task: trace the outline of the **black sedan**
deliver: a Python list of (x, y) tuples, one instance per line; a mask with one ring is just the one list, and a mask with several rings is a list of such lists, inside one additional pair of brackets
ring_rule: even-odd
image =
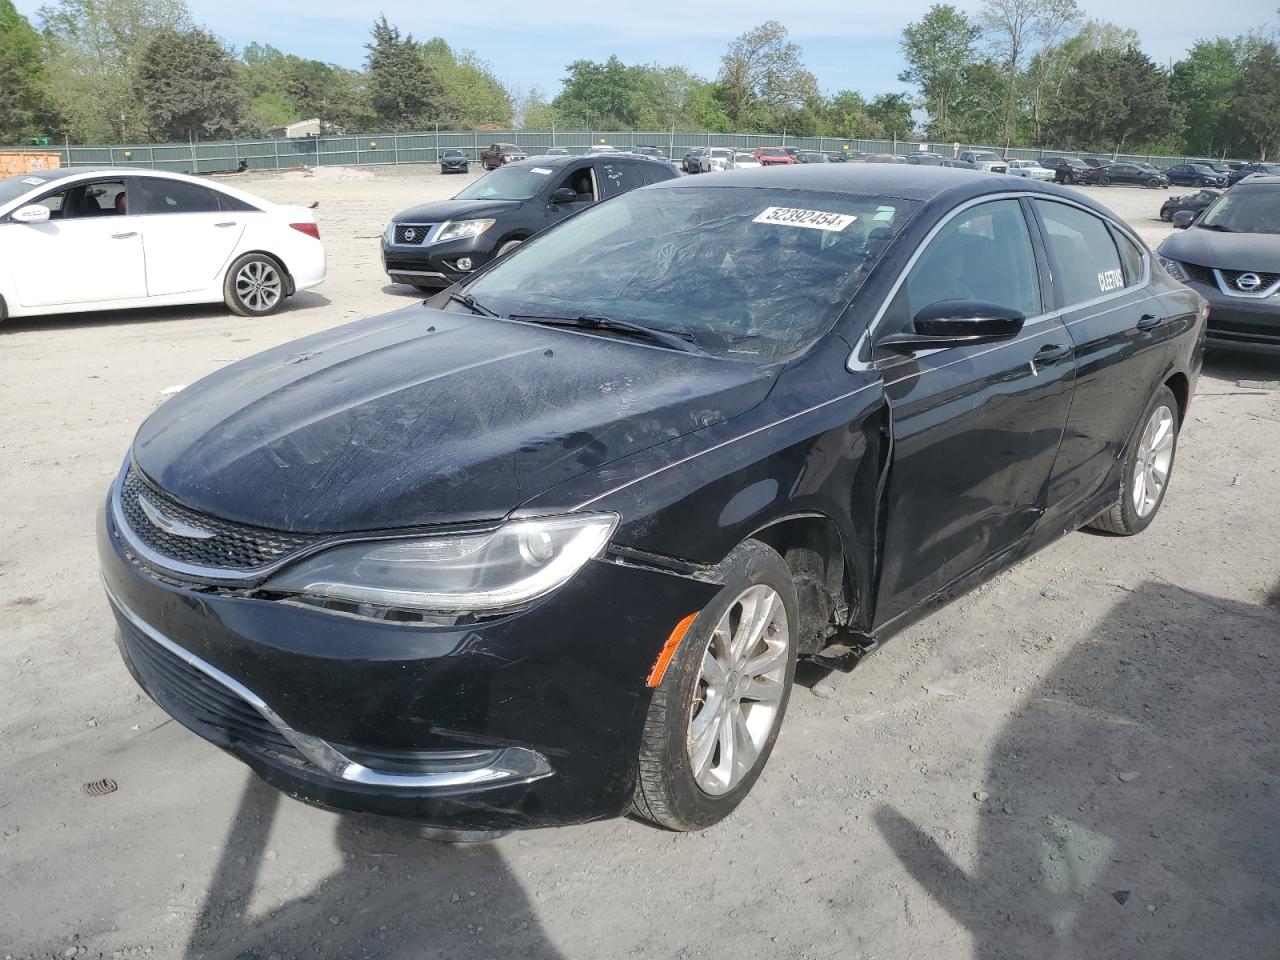
[(1192, 212), (1174, 213), (1173, 225), (1186, 230), (1168, 237), (1157, 250), (1165, 267), (1172, 275), (1188, 284), (1212, 304), (1207, 335), (1211, 345), (1252, 352), (1280, 354), (1280, 176), (1258, 175), (1224, 193), (1193, 222)]
[(1228, 177), (1206, 165), (1198, 164), (1178, 164), (1166, 168), (1163, 172), (1171, 185), (1206, 187), (1225, 187), (1228, 182)]
[(331, 807), (408, 817), (438, 828), (482, 832), (637, 814), (673, 830), (702, 829), (731, 813), (764, 770), (791, 695), (798, 656), (845, 668), (917, 619), (1079, 526), (1136, 535), (1154, 520), (1170, 483), (1178, 436), (1201, 365), (1203, 299), (1165, 274), (1134, 233), (1099, 204), (1051, 185), (938, 168), (820, 164), (687, 177), (627, 193), (571, 218), (427, 303), (320, 333), (227, 366), (171, 398), (141, 426), (100, 514), (100, 564), (126, 664), (163, 709), (294, 797)]
[(424, 204), (395, 214), (380, 240), (383, 268), (392, 280), (433, 292), (452, 284), (551, 225), (602, 199), (679, 176), (672, 164), (614, 152), (585, 157), (545, 156), (508, 163), (464, 188), (451, 200)]
[(1228, 178), (1228, 184), (1232, 187), (1245, 178), (1255, 174), (1264, 174), (1270, 176), (1280, 175), (1280, 164), (1260, 162), (1244, 163), (1234, 167)]
[(1162, 205), (1160, 211), (1160, 219), (1167, 222), (1171, 222), (1175, 213), (1185, 210), (1197, 216), (1221, 195), (1221, 191), (1210, 189), (1204, 189), (1193, 193), (1170, 197)]
[(463, 151), (455, 149), (442, 150), (440, 157), (440, 172), (444, 174), (459, 173), (468, 173), (468, 160)]
[(1090, 169), (1084, 178), (1085, 183), (1101, 186), (1124, 184), (1137, 185), (1149, 188), (1167, 188), (1170, 182), (1164, 175), (1153, 169), (1147, 169), (1131, 163), (1112, 163)]

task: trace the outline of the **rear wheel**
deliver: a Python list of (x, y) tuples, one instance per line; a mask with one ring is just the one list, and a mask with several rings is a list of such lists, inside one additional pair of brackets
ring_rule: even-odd
[(238, 258), (228, 270), (224, 284), (224, 299), (228, 307), (236, 314), (247, 317), (260, 317), (270, 315), (280, 309), (287, 295), (287, 285), (284, 270), (274, 258), (261, 253), (251, 253)]
[(496, 256), (500, 257), (505, 255), (519, 246), (523, 242), (517, 239), (504, 242), (497, 250)]
[(1146, 185), (1148, 188), (1155, 189), (1160, 186), (1160, 182), (1158, 178), (1151, 178), (1147, 181)]
[(796, 664), (797, 601), (791, 574), (782, 557), (763, 543), (749, 540), (735, 549), (722, 566), (724, 586), (690, 626), (653, 695), (643, 733), (633, 810), (639, 816), (667, 829), (686, 831), (710, 827), (733, 811), (757, 780), (774, 745), (789, 698)]
[(1097, 185), (1105, 187), (1110, 185), (1111, 181), (1109, 177), (1103, 176), (1098, 177), (1096, 181)]
[(1167, 490), (1174, 463), (1179, 425), (1178, 408), (1175, 397), (1168, 387), (1162, 386), (1145, 410), (1136, 435), (1130, 443), (1123, 465), (1120, 496), (1116, 504), (1089, 524), (1093, 528), (1124, 536), (1136, 535), (1150, 524), (1159, 510)]

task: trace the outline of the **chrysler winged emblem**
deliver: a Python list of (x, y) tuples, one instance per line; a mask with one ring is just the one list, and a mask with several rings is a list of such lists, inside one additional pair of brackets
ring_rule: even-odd
[(139, 494), (137, 499), (139, 506), (148, 519), (154, 526), (168, 534), (185, 539), (202, 540), (212, 539), (216, 534), (200, 528), (167, 514), (153, 503), (144, 494)]

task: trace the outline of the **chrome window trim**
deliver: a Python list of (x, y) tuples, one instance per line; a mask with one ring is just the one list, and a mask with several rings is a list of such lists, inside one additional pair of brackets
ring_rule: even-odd
[[(1150, 282), (1151, 270), (1150, 253), (1146, 246), (1128, 227), (1101, 215), (1094, 209), (1068, 198), (1022, 190), (988, 194), (971, 199), (954, 208), (933, 227), (918, 246), (895, 280), (866, 329), (858, 338), (846, 362), (848, 372), (859, 372), (875, 368), (871, 361), (859, 356), (866, 351), (877, 328), (910, 272), (940, 231), (957, 216), (972, 207), (996, 200), (1025, 198), (1065, 204), (1076, 208), (1114, 226), (1135, 243), (1142, 255), (1143, 273), (1139, 282), (1093, 299), (1072, 304), (1038, 314), (1025, 320), (1024, 329), (1031, 327), (1060, 315), (1066, 311), (1084, 309), (1128, 295)], [(1028, 231), (1033, 225), (1028, 223)]]
[(124, 603), (104, 582), (104, 589), (113, 608), (145, 636), (252, 707), (309, 761), (330, 778), (359, 785), (416, 789), (446, 788), (486, 784), (510, 780), (530, 781), (550, 775), (552, 771), (547, 761), (540, 754), (522, 747), (503, 747), (496, 751), (489, 765), (473, 769), (442, 771), (423, 774), (389, 773), (373, 769), (351, 760), (326, 740), (296, 731), (251, 689), (178, 644), (144, 620)]
[[(1221, 268), (1212, 268), (1219, 290), (1226, 296), (1243, 299), (1266, 299), (1280, 291), (1280, 278), (1275, 281), (1272, 285), (1262, 290), (1247, 292), (1232, 288), (1227, 282)], [(1264, 271), (1256, 271), (1242, 270), (1231, 272), (1244, 273), (1259, 273)]]

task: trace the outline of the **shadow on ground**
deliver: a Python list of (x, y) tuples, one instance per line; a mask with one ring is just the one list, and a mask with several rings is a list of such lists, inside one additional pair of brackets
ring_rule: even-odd
[(559, 953), (550, 945), (519, 882), (511, 874), (495, 844), (447, 845), (413, 836), (411, 827), (371, 818), (344, 816), (337, 821), (336, 838), (342, 865), (309, 893), (266, 911), (253, 910), (251, 902), (268, 853), (267, 840), (281, 804), (295, 803), (253, 776), (248, 781), (184, 955), (185, 960), (267, 960), (376, 957), (382, 960), (476, 957), (514, 957), (557, 960)]
[(89, 326), (117, 326), (166, 323), (215, 317), (224, 317), (233, 322), (246, 324), (268, 322), (275, 316), (331, 305), (331, 301), (323, 295), (311, 290), (304, 290), (288, 298), (278, 313), (265, 318), (245, 318), (234, 315), (223, 303), (128, 309), (107, 309), (76, 313), (54, 314), (28, 317), (8, 318), (0, 326), (0, 335), (19, 335), (26, 332), (73, 329)]
[(935, 838), (951, 824), (915, 824), (888, 804), (875, 812), (879, 830), (909, 872), (975, 938), (975, 958), (1192, 957), (1191, 944), (1216, 943), (1216, 956), (1280, 957), (1280, 641), (1280, 612), (1273, 607), (1222, 600), (1163, 583), (1148, 583), (1124, 596), (1089, 639), (1077, 645), (1008, 721), (989, 760), (980, 800), (981, 818), (972, 862), (956, 863)]

